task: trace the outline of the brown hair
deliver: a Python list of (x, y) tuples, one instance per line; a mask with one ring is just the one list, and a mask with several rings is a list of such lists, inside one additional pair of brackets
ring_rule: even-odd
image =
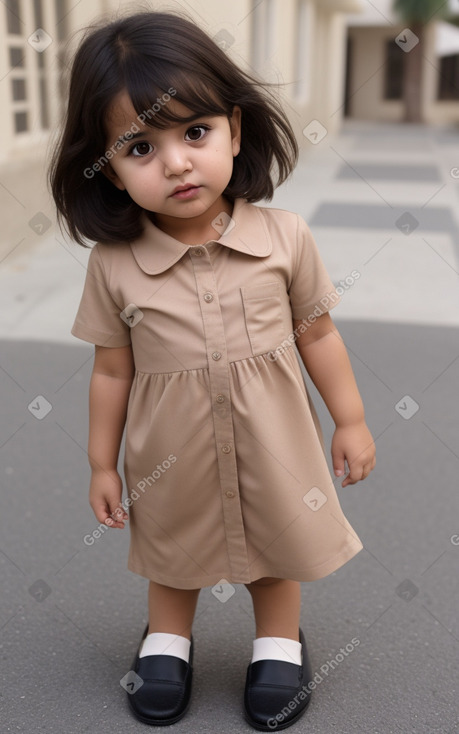
[[(89, 32), (78, 48), (72, 66), (67, 112), (63, 132), (49, 168), (49, 179), (60, 222), (76, 242), (85, 246), (85, 239), (104, 242), (128, 241), (142, 235), (141, 215), (144, 210), (133, 201), (127, 192), (118, 190), (100, 170), (97, 161), (108, 161), (112, 153), (106, 150), (105, 120), (108, 107), (119, 92), (126, 89), (138, 115), (144, 115), (146, 124), (159, 128), (187, 120), (177, 117), (165, 101), (172, 96), (195, 114), (231, 116), (233, 106), (240, 105), (242, 112), (242, 139), (240, 152), (234, 160), (232, 177), (223, 194), (231, 200), (240, 197), (252, 202), (272, 198), (274, 189), (288, 177), (297, 162), (298, 150), (296, 139), (287, 117), (269, 87), (239, 69), (216, 43), (194, 23), (178, 15), (159, 12), (142, 12), (119, 19)], [(272, 180), (274, 165), (277, 169), (277, 181)]]

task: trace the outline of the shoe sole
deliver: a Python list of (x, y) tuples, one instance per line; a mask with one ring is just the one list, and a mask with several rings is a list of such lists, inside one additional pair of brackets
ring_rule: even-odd
[[(142, 716), (137, 713), (128, 699), (129, 704), (132, 712), (139, 721), (146, 724), (153, 726), (168, 726), (175, 723), (181, 719), (187, 712), (190, 706), (190, 700), (183, 712), (179, 715), (173, 718), (160, 720), (147, 718)], [(190, 698), (191, 696), (191, 687), (190, 689)]]
[(249, 715), (245, 711), (245, 720), (254, 728), (259, 731), (267, 731), (272, 732), (285, 729), (294, 724), (301, 718), (306, 711), (309, 706), (312, 696), (311, 696), (304, 707), (295, 717), (284, 723), (280, 722), (274, 727), (263, 725), (251, 719)]

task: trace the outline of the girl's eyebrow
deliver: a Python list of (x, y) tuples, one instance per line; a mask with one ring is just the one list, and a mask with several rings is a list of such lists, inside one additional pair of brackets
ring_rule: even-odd
[(128, 141), (142, 137), (144, 137), (147, 133), (145, 132), (139, 132), (137, 133), (129, 134), (129, 137), (126, 137), (126, 132), (124, 135), (120, 135), (115, 142), (116, 143), (120, 142), (123, 143), (130, 142)]

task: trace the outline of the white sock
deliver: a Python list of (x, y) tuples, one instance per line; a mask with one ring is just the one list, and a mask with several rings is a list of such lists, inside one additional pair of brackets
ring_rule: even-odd
[(302, 646), (300, 642), (288, 638), (272, 637), (257, 638), (253, 642), (253, 654), (251, 662), (253, 663), (259, 660), (278, 660), (292, 663), (298, 665), (302, 665)]
[(189, 656), (191, 643), (189, 639), (183, 637), (178, 635), (167, 633), (152, 633), (147, 635), (143, 642), (139, 655), (140, 658), (153, 655), (171, 655), (182, 659), (186, 662), (189, 662)]

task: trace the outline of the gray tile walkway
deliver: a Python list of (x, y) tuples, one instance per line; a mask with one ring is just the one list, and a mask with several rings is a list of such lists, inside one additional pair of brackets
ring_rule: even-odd
[(403, 234), (409, 235), (419, 228), (418, 234), (429, 232), (447, 232), (454, 238), (455, 244), (459, 246), (458, 227), (450, 209), (443, 207), (430, 207), (426, 209), (415, 208), (408, 203), (397, 207), (374, 204), (347, 202), (346, 203), (325, 201), (317, 207), (309, 221), (310, 227), (343, 227), (355, 229), (361, 228), (375, 230), (379, 229), (392, 230), (396, 227)]
[(337, 174), (337, 179), (351, 179), (360, 177), (367, 180), (374, 179), (378, 180), (393, 181), (430, 182), (436, 182), (441, 180), (439, 171), (437, 165), (402, 164), (364, 163), (353, 163), (352, 158), (351, 161), (342, 165)]

